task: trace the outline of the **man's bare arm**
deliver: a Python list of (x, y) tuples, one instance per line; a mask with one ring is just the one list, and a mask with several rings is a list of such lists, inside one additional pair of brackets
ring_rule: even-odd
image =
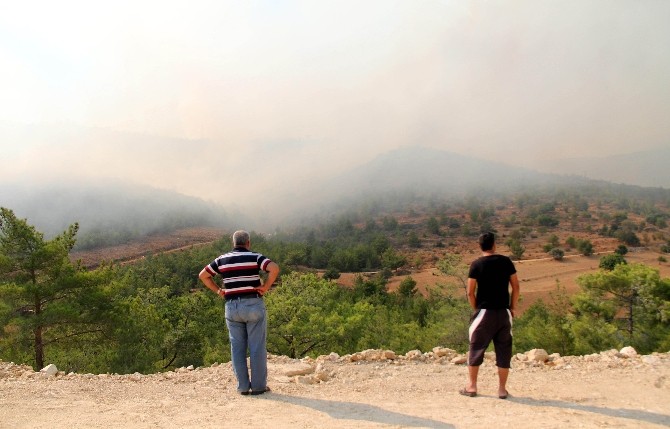
[(269, 273), (267, 278), (264, 284), (258, 289), (262, 296), (263, 295), (269, 291), (277, 278), (279, 274), (280, 270), (279, 266), (275, 262), (270, 262), (266, 268), (267, 272)]
[(512, 289), (510, 307), (510, 311), (514, 318), (514, 313), (516, 309), (517, 304), (520, 293), (520, 289), (518, 277), (516, 273), (510, 276), (510, 282)]
[(211, 274), (204, 267), (199, 274), (199, 278), (206, 287), (219, 295), (222, 295), (220, 287), (215, 283)]
[(467, 283), (466, 293), (467, 295), (468, 301), (471, 307), (476, 310), (477, 309), (476, 302), (476, 293), (475, 295), (477, 283), (476, 279), (470, 278), (468, 278)]

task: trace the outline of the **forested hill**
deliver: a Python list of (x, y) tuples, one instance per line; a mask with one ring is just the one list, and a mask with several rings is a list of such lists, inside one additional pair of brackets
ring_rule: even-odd
[(212, 226), (224, 228), (244, 228), (268, 232), (278, 229), (318, 226), (332, 216), (364, 211), (371, 215), (371, 206), (381, 215), (385, 211), (406, 211), (409, 206), (419, 206), (419, 212), (428, 206), (454, 199), (516, 198), (519, 194), (542, 195), (546, 199), (566, 191), (577, 197), (596, 200), (624, 198), (635, 199), (641, 196), (649, 201), (668, 201), (670, 191), (662, 188), (645, 188), (588, 179), (583, 177), (553, 175), (434, 149), (412, 147), (391, 151), (329, 178), (315, 178), (308, 187), (285, 189), (279, 184), (263, 197), (265, 212), (242, 207), (225, 207), (193, 197), (136, 184), (109, 180), (84, 183), (67, 182), (34, 184), (6, 183), (0, 185), (0, 205), (14, 210), (18, 217), (25, 218), (48, 236), (59, 233), (76, 221), (81, 225), (76, 246), (80, 249), (117, 244), (144, 237), (151, 234), (169, 232), (181, 228), (197, 226)]
[(74, 222), (79, 222), (78, 249), (120, 243), (155, 233), (168, 232), (178, 228), (196, 226), (240, 227), (269, 231), (275, 228), (303, 222), (305, 218), (349, 209), (374, 196), (405, 204), (408, 198), (433, 194), (440, 198), (471, 193), (497, 192), (531, 184), (558, 182), (558, 176), (552, 176), (438, 150), (422, 148), (407, 148), (389, 152), (331, 178), (315, 177), (309, 186), (300, 189), (275, 187), (271, 195), (264, 195), (266, 213), (243, 207), (235, 208), (209, 203), (197, 198), (133, 183), (114, 180), (92, 180), (86, 183), (63, 180), (51, 183), (5, 183), (0, 185), (0, 206), (14, 210), (17, 216), (25, 218), (48, 236), (58, 234)]
[(464, 195), (479, 189), (512, 189), (530, 181), (534, 183), (561, 182), (560, 176), (539, 173), (531, 170), (471, 157), (452, 152), (420, 147), (400, 149), (383, 154), (368, 163), (354, 168), (335, 178), (330, 185), (333, 189), (349, 190), (354, 189), (363, 192), (403, 191), (412, 190), (419, 192), (439, 192), (450, 195)]
[(33, 184), (7, 183), (0, 185), (0, 206), (12, 209), (20, 218), (25, 218), (48, 237), (60, 233), (76, 221), (80, 227), (76, 247), (80, 249), (118, 244), (153, 234), (165, 233), (181, 228), (197, 226), (210, 226), (225, 227), (231, 223), (231, 212), (216, 204), (173, 192), (136, 184), (108, 180), (85, 183), (63, 182), (51, 184)]
[(278, 202), (260, 223), (281, 226), (292, 224), (304, 224), (314, 218), (349, 212), (363, 206), (380, 205), (391, 208), (405, 207), (411, 204), (430, 204), (451, 199), (486, 199), (507, 196), (515, 197), (521, 194), (542, 195), (548, 198), (561, 193), (579, 195), (595, 201), (604, 198), (641, 198), (656, 200), (667, 200), (670, 195), (670, 190), (659, 188), (644, 188), (639, 186), (614, 183), (573, 175), (551, 174), (434, 149), (411, 147), (387, 152), (370, 161), (351, 168), (336, 176), (320, 180), (314, 180), (310, 186), (277, 194)]

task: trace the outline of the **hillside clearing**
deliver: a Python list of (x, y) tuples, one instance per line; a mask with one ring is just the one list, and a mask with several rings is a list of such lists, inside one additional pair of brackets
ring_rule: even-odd
[[(548, 302), (550, 293), (556, 290), (557, 280), (569, 295), (578, 292), (580, 288), (576, 281), (577, 277), (597, 270), (601, 255), (593, 255), (588, 257), (579, 255), (566, 256), (562, 261), (556, 261), (550, 258), (515, 261), (515, 265), (519, 276), (521, 289), (521, 299), (519, 305), (519, 316), (523, 313), (527, 308), (539, 299)], [(409, 275), (417, 282), (417, 287), (422, 293), (431, 288), (436, 287), (438, 283), (444, 284), (449, 283), (457, 285), (458, 279), (443, 276), (436, 268), (431, 267), (411, 271)], [(658, 262), (658, 253), (647, 249), (628, 253), (625, 257), (628, 263), (643, 263), (659, 270), (661, 277), (670, 277), (670, 264)], [(337, 282), (344, 286), (352, 286), (357, 273), (342, 273)], [(392, 291), (397, 289), (401, 282), (407, 275), (392, 277), (389, 281), (387, 290)], [(474, 254), (463, 260), (468, 263), (478, 256)]]

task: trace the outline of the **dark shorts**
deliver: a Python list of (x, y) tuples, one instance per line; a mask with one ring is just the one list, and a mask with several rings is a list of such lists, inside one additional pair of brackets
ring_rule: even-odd
[(485, 352), (492, 340), (493, 341), (496, 355), (496, 365), (501, 368), (510, 368), (512, 352), (512, 316), (508, 309), (479, 309), (472, 315), (469, 331), (469, 345), (468, 366), (478, 366), (482, 364)]

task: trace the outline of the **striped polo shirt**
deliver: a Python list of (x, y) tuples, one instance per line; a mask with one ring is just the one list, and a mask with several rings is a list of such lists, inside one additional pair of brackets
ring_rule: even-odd
[(242, 247), (236, 247), (232, 251), (218, 257), (204, 268), (212, 275), (220, 274), (223, 279), (224, 292), (226, 298), (237, 297), (256, 293), (256, 288), (261, 286), (261, 282), (259, 274), (259, 270), (267, 271), (267, 267), (271, 260), (259, 253), (254, 252)]

